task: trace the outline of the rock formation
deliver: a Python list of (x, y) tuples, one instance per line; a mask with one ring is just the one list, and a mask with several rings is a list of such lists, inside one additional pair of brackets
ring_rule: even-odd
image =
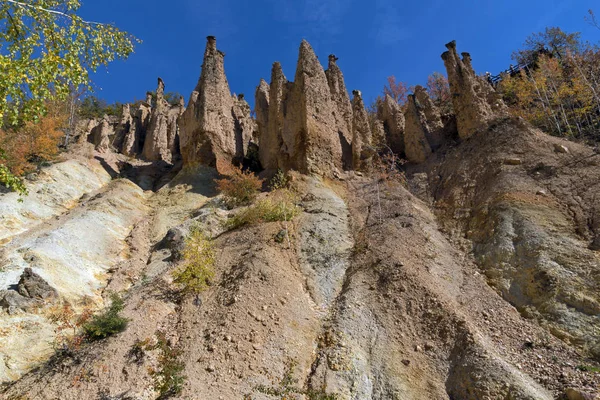
[(289, 84), (282, 70), (280, 62), (275, 62), (272, 67), (271, 78), (271, 83), (269, 89), (268, 118), (267, 126), (264, 131), (260, 131), (259, 146), (259, 158), (262, 166), (267, 170), (274, 170), (280, 167), (280, 160), (283, 164), (283, 156), (280, 152), (283, 140), (284, 115), (285, 103), (290, 90), (289, 86), (294, 84)]
[(445, 45), (449, 49), (441, 55), (446, 67), (452, 96), (454, 110), (457, 118), (458, 131), (460, 138), (464, 139), (469, 137), (479, 130), (486, 126), (492, 115), (492, 110), (488, 102), (487, 98), (483, 98), (477, 94), (485, 92), (480, 86), (483, 82), (477, 78), (471, 64), (471, 58), (469, 53), (462, 53), (462, 60), (458, 55), (456, 49), (456, 42), (453, 41)]
[(303, 39), (300, 47), (294, 85), (287, 100), (285, 109), (287, 113), (284, 117), (284, 128), (282, 133), (283, 145), (282, 151), (287, 159), (283, 165), (284, 169), (293, 169), (303, 173), (314, 173), (320, 175), (332, 175), (336, 169), (342, 170), (342, 146), (335, 116), (337, 108), (331, 97), (329, 85), (324, 71), (309, 43)]
[(433, 151), (442, 145), (444, 141), (444, 124), (442, 120), (440, 111), (435, 105), (424, 87), (417, 85), (414, 90), (414, 94), (422, 112), (424, 113), (426, 124), (426, 137)]
[(367, 114), (361, 92), (357, 90), (353, 90), (352, 111), (353, 118), (352, 131), (352, 148), (353, 160), (352, 165), (354, 170), (364, 170), (368, 165), (368, 161), (372, 155), (371, 145), (372, 139), (372, 134), (368, 114)]
[(180, 138), (180, 145), (184, 164), (198, 163), (214, 167), (220, 172), (227, 172), (234, 161), (240, 161), (243, 156), (243, 138), (235, 136), (240, 133), (233, 116), (234, 99), (230, 91), (224, 68), (224, 58), (225, 54), (217, 49), (215, 36), (208, 36), (200, 79), (191, 96), (188, 107), (179, 120), (181, 133)]
[[(309, 43), (304, 40), (300, 46), (298, 62), (294, 82), (288, 82), (283, 73), (280, 63), (275, 62), (272, 69), (270, 86), (262, 80), (256, 91), (256, 111), (259, 128), (259, 158), (264, 169), (272, 171), (279, 168), (284, 170), (293, 169), (303, 173), (313, 173), (326, 176), (333, 176), (342, 169), (352, 169), (353, 158), (352, 149), (354, 116), (353, 107), (348, 95), (342, 73), (336, 63), (337, 58), (333, 55), (329, 56), (329, 69), (324, 70)], [(266, 97), (267, 89), (269, 95), (267, 102)], [(359, 120), (364, 116), (358, 115)]]
[(17, 285), (15, 290), (10, 289), (6, 290), (0, 290), (0, 309), (4, 309), (9, 315), (13, 315), (20, 311), (27, 311), (52, 301), (58, 298), (58, 292), (28, 266), (23, 272)]
[[(255, 92), (255, 108), (256, 120), (258, 135), (257, 141), (260, 143), (260, 138), (264, 137), (266, 139), (269, 122), (269, 107), (270, 85), (262, 78)], [(259, 159), (260, 157), (260, 146), (259, 148)], [(266, 151), (267, 147), (268, 146), (264, 146)]]
[(404, 133), (405, 121), (404, 116), (400, 107), (392, 97), (386, 94), (384, 101), (378, 106), (378, 119), (383, 122), (386, 140), (388, 145), (393, 152), (399, 155), (404, 155)]
[(23, 272), (18, 283), (17, 288), (18, 293), (23, 296), (31, 299), (46, 300), (53, 299), (58, 297), (58, 292), (52, 287), (40, 276), (28, 267)]
[(329, 59), (328, 68), (325, 72), (330, 90), (332, 99), (336, 106), (336, 121), (339, 132), (343, 135), (347, 142), (351, 144), (352, 138), (353, 108), (345, 84), (343, 74), (336, 62), (338, 59), (335, 55), (331, 54), (328, 59)]
[(130, 103), (122, 104), (121, 119), (115, 130), (115, 136), (112, 142), (114, 148), (121, 152), (123, 147), (126, 136), (131, 129), (133, 122), (133, 118), (131, 114)]
[(256, 141), (258, 128), (257, 123), (251, 114), (251, 108), (244, 98), (243, 93), (237, 96), (233, 95), (233, 101), (232, 114), (234, 118), (235, 126), (236, 150), (236, 159), (241, 160), (246, 156), (250, 142)]
[(149, 161), (164, 161), (170, 164), (173, 159), (177, 157), (179, 153), (178, 138), (179, 135), (178, 120), (185, 110), (183, 98), (178, 105), (172, 106), (164, 99), (164, 92), (165, 86), (162, 79), (158, 77), (158, 86), (156, 92), (156, 103), (151, 113), (149, 126), (145, 138), (142, 155), (143, 158)]
[(425, 116), (418, 106), (414, 95), (409, 95), (406, 103), (405, 120), (406, 125), (404, 134), (405, 144), (405, 151), (407, 159), (412, 162), (419, 163), (424, 162), (432, 152), (430, 145), (426, 137), (427, 131), (425, 120)]
[(121, 153), (128, 156), (133, 157), (137, 156), (142, 151), (144, 144), (146, 133), (149, 127), (152, 108), (152, 97), (149, 93), (145, 101), (140, 104), (133, 117), (130, 129), (125, 135), (121, 149)]
[(109, 123), (109, 117), (105, 115), (97, 126), (92, 129), (88, 137), (88, 141), (92, 143), (97, 151), (101, 152), (105, 152), (109, 150), (111, 142), (109, 138), (115, 134), (114, 127)]

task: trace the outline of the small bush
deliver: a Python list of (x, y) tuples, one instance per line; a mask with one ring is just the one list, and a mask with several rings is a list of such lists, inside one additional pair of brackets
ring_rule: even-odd
[(178, 360), (182, 352), (180, 349), (174, 348), (166, 337), (165, 333), (158, 331), (156, 334), (158, 340), (155, 346), (147, 346), (145, 350), (160, 350), (160, 355), (158, 359), (159, 365), (159, 369), (149, 371), (154, 380), (154, 388), (159, 394), (158, 399), (164, 399), (179, 394), (183, 388), (186, 377), (182, 373), (185, 367), (184, 363)]
[(208, 285), (209, 281), (213, 278), (216, 261), (216, 256), (210, 239), (204, 233), (198, 225), (193, 225), (185, 242), (183, 253), (184, 266), (173, 273), (174, 282), (182, 287), (184, 293), (192, 293), (197, 294), (204, 290)]
[(291, 191), (287, 189), (281, 189), (274, 192), (267, 198), (260, 201), (235, 215), (225, 222), (225, 226), (229, 229), (236, 229), (247, 225), (251, 225), (264, 222), (290, 221), (299, 214), (300, 209), (297, 205), (297, 200), (295, 194)]
[(275, 190), (287, 188), (289, 186), (290, 180), (288, 176), (280, 169), (279, 169), (275, 175), (271, 179), (269, 183), (269, 187), (271, 190)]
[(251, 172), (249, 171), (243, 171), (239, 168), (234, 168), (231, 176), (216, 181), (219, 191), (224, 195), (226, 203), (231, 207), (249, 204), (255, 199), (262, 186), (262, 181)]
[(83, 325), (83, 329), (87, 337), (91, 340), (99, 340), (123, 331), (126, 329), (129, 320), (119, 315), (124, 308), (124, 302), (118, 294), (112, 293), (110, 297), (111, 301), (111, 305), (101, 314), (93, 316), (90, 321)]

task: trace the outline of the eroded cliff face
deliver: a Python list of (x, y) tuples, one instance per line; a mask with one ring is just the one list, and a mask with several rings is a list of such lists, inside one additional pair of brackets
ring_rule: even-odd
[[(0, 266), (0, 340), (0, 379), (14, 380), (39, 362), (40, 366), (0, 392), (8, 399), (157, 398), (166, 360), (182, 366), (181, 398), (264, 399), (285, 395), (352, 400), (409, 399), (593, 399), (600, 381), (594, 370), (600, 360), (598, 343), (600, 214), (597, 206), (600, 156), (591, 148), (542, 134), (521, 120), (506, 117), (493, 89), (474, 75), (468, 55), (459, 60), (452, 43), (444, 57), (454, 72), (451, 82), (462, 140), (453, 141), (450, 126), (420, 86), (403, 107), (386, 97), (377, 119), (370, 119), (359, 90), (350, 102), (334, 56), (325, 72), (309, 44), (302, 41), (294, 83), (286, 80), (279, 63), (273, 64), (271, 83), (262, 80), (256, 90), (256, 122), (244, 97), (230, 94), (215, 38), (209, 37), (200, 81), (186, 111), (178, 118), (185, 168), (176, 176), (160, 175), (154, 193), (143, 190), (137, 179), (110, 179), (109, 171), (126, 157), (106, 152), (101, 145), (93, 155), (104, 162), (58, 163), (29, 188), (33, 196), (20, 204), (14, 194), (0, 194)], [(287, 170), (297, 217), (278, 222), (258, 222), (233, 229), (229, 223), (249, 211), (247, 207), (228, 208), (214, 187), (214, 179), (241, 159), (257, 141), (263, 168)], [(44, 363), (57, 328), (47, 312), (52, 305), (92, 298), (98, 305), (111, 291), (123, 294), (129, 326), (123, 332), (96, 343), (85, 343), (72, 354)], [(145, 156), (163, 161), (163, 149), (176, 148), (169, 131), (170, 111), (184, 111), (150, 99), (134, 112), (125, 109), (119, 125), (132, 127), (129, 131), (116, 129), (109, 146), (149, 151)], [(186, 295), (173, 281), (173, 273), (183, 266), (182, 252), (192, 225), (209, 234), (217, 262), (208, 288), (197, 295)], [(393, 148), (410, 161), (402, 166), (406, 181), (370, 174), (378, 142)], [(277, 190), (260, 193), (255, 205), (278, 204)], [(136, 160), (137, 173), (158, 163)], [(159, 80), (158, 100), (165, 88)]]

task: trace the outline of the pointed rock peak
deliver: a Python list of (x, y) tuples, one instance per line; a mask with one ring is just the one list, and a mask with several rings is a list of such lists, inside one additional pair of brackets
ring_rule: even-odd
[(397, 102), (388, 94), (385, 95), (384, 103), (388, 106), (397, 107)]
[(336, 63), (339, 58), (337, 58), (334, 54), (330, 54), (329, 57), (329, 64), (328, 68), (332, 69), (332, 66), (336, 66), (337, 65)]
[(206, 51), (211, 50), (214, 52), (216, 52), (217, 51), (216, 38), (215, 36), (207, 36), (207, 42)]
[(268, 85), (268, 84), (265, 79), (261, 78), (259, 85), (259, 87), (267, 87)]
[(309, 67), (318, 64), (320, 65), (317, 57), (313, 49), (309, 43), (305, 40), (303, 40), (300, 47), (298, 63), (299, 66)]
[(362, 92), (359, 90), (353, 90), (352, 92), (354, 99), (362, 99)]
[(158, 97), (162, 98), (164, 93), (165, 87), (164, 81), (159, 77), (158, 80), (158, 84), (156, 92), (157, 97)]
[(153, 94), (151, 92), (147, 92), (146, 95), (146, 102), (149, 106), (150, 105), (152, 104), (152, 100)]
[(286, 78), (283, 72), (280, 62), (275, 62), (273, 64), (271, 76), (271, 84), (272, 84), (281, 80), (285, 81), (287, 79)]

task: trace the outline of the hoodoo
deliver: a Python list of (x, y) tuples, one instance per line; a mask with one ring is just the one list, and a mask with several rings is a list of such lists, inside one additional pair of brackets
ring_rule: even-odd
[(240, 130), (236, 128), (236, 121), (233, 115), (233, 109), (235, 101), (230, 91), (224, 68), (224, 60), (225, 54), (217, 49), (215, 36), (208, 36), (201, 74), (197, 85), (190, 97), (188, 107), (179, 120), (181, 134), (180, 139), (180, 146), (184, 165), (199, 164), (216, 167), (219, 172), (228, 172), (234, 160), (238, 161), (243, 152), (243, 138), (235, 136), (241, 134)]

